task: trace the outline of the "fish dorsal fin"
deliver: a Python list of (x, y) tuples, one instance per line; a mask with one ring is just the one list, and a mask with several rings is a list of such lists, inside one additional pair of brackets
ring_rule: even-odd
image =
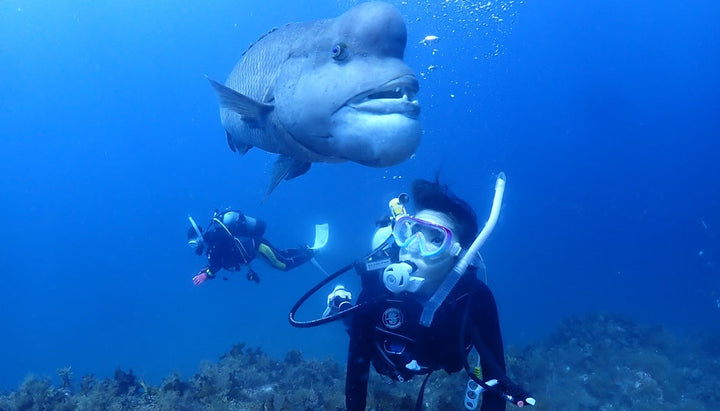
[(274, 164), (271, 182), (265, 194), (263, 201), (269, 196), (274, 189), (283, 179), (288, 180), (299, 176), (306, 173), (310, 169), (311, 163), (299, 161), (291, 157), (281, 154)]
[(255, 42), (251, 43), (247, 50), (245, 50), (242, 54), (242, 56), (246, 56), (244, 55), (254, 46), (259, 42), (265, 38), (265, 37), (278, 30), (278, 27), (275, 27), (270, 30), (270, 31), (266, 33), (261, 35)]
[(268, 113), (274, 109), (273, 105), (264, 104), (242, 94), (213, 80), (208, 77), (208, 80), (215, 91), (218, 97), (221, 107), (231, 110), (241, 115), (245, 121), (260, 122)]

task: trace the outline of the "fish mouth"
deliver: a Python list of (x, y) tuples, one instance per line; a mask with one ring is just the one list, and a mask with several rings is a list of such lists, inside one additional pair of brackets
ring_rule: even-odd
[(395, 79), (389, 81), (371, 90), (362, 93), (349, 100), (344, 106), (350, 107), (357, 111), (378, 115), (400, 114), (410, 118), (416, 119), (419, 115), (420, 107), (415, 97), (419, 89), (419, 85), (417, 80), (414, 75), (404, 75)]

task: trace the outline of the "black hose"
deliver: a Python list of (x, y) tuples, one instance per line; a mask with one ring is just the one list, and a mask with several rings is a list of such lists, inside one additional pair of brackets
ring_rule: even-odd
[[(366, 304), (360, 304), (356, 305), (332, 315), (326, 317), (308, 321), (299, 321), (295, 319), (296, 313), (300, 306), (306, 302), (311, 296), (321, 288), (330, 282), (351, 269), (356, 264), (353, 262), (340, 269), (324, 279), (314, 286), (308, 291), (294, 304), (290, 310), (288, 319), (291, 325), (298, 328), (309, 328), (328, 323), (345, 317), (356, 311)], [(380, 250), (384, 249), (393, 241), (393, 237), (391, 236), (379, 246), (360, 260), (365, 260)]]

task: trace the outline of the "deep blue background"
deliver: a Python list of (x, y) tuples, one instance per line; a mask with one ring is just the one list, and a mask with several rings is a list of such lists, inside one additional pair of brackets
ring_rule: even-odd
[[(308, 5), (280, 0), (257, 2), (216, 1), (201, 5), (174, 2), (6, 1), (0, 4), (0, 262), (2, 281), (0, 288), (0, 389), (15, 388), (29, 372), (47, 376), (70, 364), (76, 374), (110, 375), (118, 365), (156, 384), (174, 369), (189, 378), (202, 360), (213, 360), (241, 340), (279, 357), (293, 347), (312, 357), (334, 356), (343, 362), (346, 340), (339, 324), (309, 330), (293, 330), (286, 321), (288, 307), (321, 276), (310, 264), (285, 274), (257, 264), (263, 280), (258, 286), (236, 275), (194, 288), (189, 279), (204, 263), (185, 246), (188, 213), (205, 223), (213, 209), (232, 205), (269, 222), (268, 238), (284, 248), (311, 241), (315, 222), (331, 224), (331, 242), (317, 260), (332, 270), (367, 252), (374, 222), (392, 196), (406, 190), (414, 177), (432, 178), (437, 172), (484, 217), (488, 213), (495, 173), (505, 171), (509, 179), (501, 221), (484, 250), (490, 285), (497, 296), (506, 343), (527, 343), (547, 335), (564, 317), (597, 311), (618, 313), (646, 324), (662, 324), (679, 333), (720, 331), (720, 165), (720, 5), (715, 1), (544, 1), (483, 3), (413, 1), (395, 3), (408, 19), (407, 61), (420, 76), (425, 136), (416, 157), (390, 169), (371, 169), (352, 164), (316, 164), (306, 176), (283, 184), (261, 205), (274, 157), (256, 150), (241, 158), (227, 149), (215, 98), (203, 75), (223, 80), (248, 44), (275, 25), (338, 15), (355, 2), (316, 0)], [(308, 318), (322, 312), (325, 297), (319, 294), (301, 314)], [(434, 47), (417, 44), (428, 33), (442, 38)], [(352, 274), (343, 281), (355, 286)]]

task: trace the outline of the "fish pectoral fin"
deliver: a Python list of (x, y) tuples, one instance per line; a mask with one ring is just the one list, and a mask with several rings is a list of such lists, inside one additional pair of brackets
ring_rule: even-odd
[(226, 130), (226, 136), (228, 145), (230, 149), (234, 152), (238, 151), (241, 156), (247, 153), (253, 146), (248, 144), (240, 143), (235, 142), (233, 136)]
[(289, 156), (281, 155), (274, 164), (271, 182), (265, 195), (266, 199), (282, 180), (290, 180), (306, 173), (311, 168), (311, 163), (297, 160)]
[(262, 101), (266, 104), (271, 105), (273, 104), (275, 99), (274, 94), (274, 86), (272, 85), (267, 89)]
[(208, 80), (215, 91), (218, 97), (221, 107), (231, 110), (241, 115), (243, 119), (252, 122), (260, 122), (268, 113), (274, 109), (274, 105), (264, 104), (259, 102), (217, 82), (207, 77)]
[(252, 145), (244, 144), (237, 147), (240, 155), (242, 156), (246, 154), (253, 146)]

